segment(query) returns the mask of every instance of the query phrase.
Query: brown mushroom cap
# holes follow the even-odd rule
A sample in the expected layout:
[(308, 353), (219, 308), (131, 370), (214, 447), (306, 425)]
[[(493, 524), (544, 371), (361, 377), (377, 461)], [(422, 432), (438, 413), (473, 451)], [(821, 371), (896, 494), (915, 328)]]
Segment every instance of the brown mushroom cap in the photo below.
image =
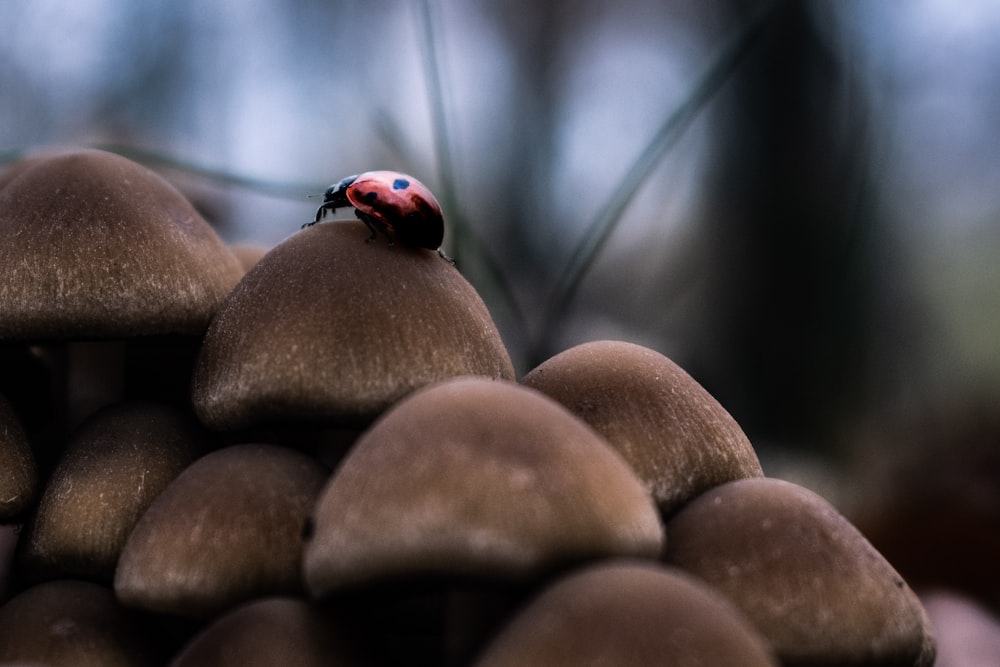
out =
[(238, 261), (183, 196), (157, 174), (123, 157), (97, 150), (82, 150), (58, 154), (32, 163), (17, 173), (0, 192), (0, 301), (5, 316), (0, 320), (0, 339), (110, 338), (154, 334), (202, 334), (217, 307), (243, 274)]
[(111, 581), (120, 552), (137, 521), (158, 494), (194, 459), (205, 444), (205, 435), (192, 419), (167, 406), (153, 403), (130, 402), (112, 406), (98, 412), (77, 429), (46, 487), (26, 537), (22, 559), (28, 570), (36, 576), (70, 575)]
[(0, 523), (11, 521), (21, 516), (30, 506), (37, 494), (38, 476), (33, 453), (23, 428), (5, 397), (0, 394)]
[(646, 347), (619, 341), (599, 341), (579, 345), (554, 356), (527, 374), (520, 382), (555, 399), (592, 427), (612, 444), (646, 483), (664, 514), (669, 514), (685, 501), (716, 485), (737, 479), (763, 476), (760, 463), (746, 435), (725, 409), (687, 373), (667, 357)]
[(671, 537), (664, 558), (703, 579), (733, 600), (776, 650), (784, 665), (932, 665), (934, 658), (934, 645), (927, 618), (916, 595), (859, 531), (822, 498), (808, 490), (788, 482), (768, 478), (733, 481), (706, 492), (681, 509), (666, 525)]
[(156, 664), (149, 648), (145, 646), (139, 624), (128, 612), (119, 606), (110, 590), (92, 583), (72, 580), (58, 580), (37, 585), (24, 591), (0, 607), (0, 665), (22, 666), (43, 665), (50, 667), (137, 667)]
[(610, 561), (575, 571), (548, 587), (497, 634), (475, 663), (476, 667), (541, 667), (603, 665), (619, 667), (663, 665), (674, 667), (700, 667), (738, 665), (742, 667), (777, 666), (769, 647), (745, 617), (726, 598), (698, 580), (676, 569), (624, 561)]
[(302, 529), (327, 476), (327, 469), (300, 452), (271, 445), (237, 445), (213, 452), (192, 463), (154, 500), (130, 534), (120, 556), (114, 582), (115, 592), (124, 605), (184, 616), (207, 617), (258, 595), (301, 593)]
[(40, 162), (65, 153), (74, 150), (66, 147), (51, 147), (40, 150), (32, 151), (5, 164), (0, 165), (0, 191), (2, 189), (28, 168)]
[(254, 601), (228, 612), (211, 623), (180, 652), (171, 663), (171, 667), (271, 667), (275, 666), (322, 667), (359, 664), (356, 654), (333, 615), (308, 602), (292, 598), (272, 597)]
[(307, 589), (317, 597), (341, 588), (374, 580), (423, 575), (464, 576), (524, 580), (563, 563), (614, 555), (656, 558), (665, 539), (652, 499), (622, 459), (592, 430), (544, 395), (511, 382), (463, 378), (445, 381), (411, 394), (391, 409), (360, 438), (321, 494), (314, 513), (314, 536), (306, 546), (304, 572)]
[(304, 419), (367, 423), (406, 393), (438, 380), (468, 374), (513, 380), (514, 372), (509, 355), (482, 300), (460, 273), (431, 250), (365, 241), (369, 231), (361, 222), (330, 222), (303, 229), (272, 249), (245, 276), (217, 313), (205, 338), (194, 376), (193, 401), (200, 417), (210, 427), (235, 430), (269, 421)]

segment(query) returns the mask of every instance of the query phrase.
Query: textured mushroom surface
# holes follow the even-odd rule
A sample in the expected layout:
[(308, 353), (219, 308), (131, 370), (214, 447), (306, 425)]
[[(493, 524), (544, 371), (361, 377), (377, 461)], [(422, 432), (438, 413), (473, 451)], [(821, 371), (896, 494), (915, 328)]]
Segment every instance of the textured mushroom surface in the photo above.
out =
[(144, 640), (141, 626), (131, 614), (117, 603), (111, 590), (92, 583), (74, 580), (58, 580), (37, 585), (22, 592), (0, 607), (0, 664), (7, 666), (90, 667), (138, 667), (158, 664)]
[(615, 555), (656, 558), (665, 538), (653, 503), (637, 476), (602, 438), (548, 397), (510, 382), (465, 378), (442, 382), (412, 394), (392, 408), (361, 437), (321, 494), (314, 515), (314, 535), (306, 548), (304, 574), (310, 592), (318, 597), (343, 587), (375, 580), (423, 574), (494, 577), (498, 579), (529, 578), (542, 570), (568, 562)]
[(34, 500), (37, 492), (38, 479), (35, 459), (23, 427), (18, 420), (6, 398), (0, 395), (0, 522), (5, 522), (16, 518), (26, 511)]
[(431, 250), (366, 241), (370, 232), (359, 222), (329, 222), (299, 231), (271, 250), (250, 269), (220, 309), (208, 330), (195, 371), (193, 399), (200, 418), (210, 427), (233, 430), (269, 421), (305, 419), (366, 423), (408, 392), (439, 380), (468, 374), (513, 380), (514, 372), (510, 357), (481, 298), (457, 270)]
[(210, 453), (186, 468), (151, 504), (130, 535), (121, 554), (115, 576), (114, 591), (124, 604), (144, 609), (187, 616), (207, 617), (259, 595), (301, 593), (302, 527), (328, 474), (325, 468), (302, 453), (271, 445), (236, 445)]
[(729, 600), (693, 577), (676, 569), (625, 561), (609, 561), (573, 572), (546, 588), (501, 630), (476, 661), (476, 667), (634, 666), (667, 665), (674, 667), (777, 667), (769, 646)]
[(0, 320), (0, 339), (27, 339), (100, 338), (160, 334), (199, 334), (204, 331), (217, 307), (243, 274), (239, 262), (184, 197), (157, 174), (125, 158), (99, 150), (79, 150), (31, 161), (0, 190), (0, 299), (4, 316)]
[(646, 483), (664, 514), (669, 514), (683, 502), (716, 485), (737, 479), (763, 476), (761, 465), (748, 439), (738, 424), (720, 404), (686, 372), (668, 358), (649, 348), (621, 341), (597, 341), (576, 346), (553, 357), (529, 372), (520, 382), (557, 400), (607, 439), (622, 455)]
[(69, 574), (111, 582), (119, 555), (129, 534), (143, 513), (156, 497), (205, 447), (205, 434), (194, 420), (167, 406), (145, 402), (129, 402), (109, 407), (96, 413), (76, 431), (46, 486), (28, 533), (22, 559), (34, 576), (45, 577)]
[(894, 569), (849, 522), (821, 497), (797, 484), (767, 478), (734, 481), (705, 492), (678, 512), (666, 525), (671, 538), (665, 553), (666, 560), (700, 577), (733, 600), (772, 645), (784, 665), (899, 665), (930, 666), (934, 659), (934, 645), (928, 620), (919, 599)]

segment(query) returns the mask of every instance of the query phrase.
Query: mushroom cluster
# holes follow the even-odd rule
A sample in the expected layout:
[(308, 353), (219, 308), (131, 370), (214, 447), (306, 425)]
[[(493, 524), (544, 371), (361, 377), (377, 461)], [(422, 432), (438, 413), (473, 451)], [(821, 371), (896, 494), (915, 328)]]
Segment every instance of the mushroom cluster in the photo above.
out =
[(734, 418), (682, 368), (655, 350), (626, 342), (598, 341), (567, 349), (519, 378), (486, 306), (457, 268), (423, 247), (366, 242), (369, 231), (360, 221), (324, 222), (296, 232), (275, 247), (242, 262), (180, 193), (153, 172), (122, 157), (94, 149), (33, 155), (0, 174), (0, 664), (91, 665), (896, 665), (931, 666), (936, 648), (920, 601), (891, 565), (826, 500), (795, 484), (765, 477), (754, 449)]

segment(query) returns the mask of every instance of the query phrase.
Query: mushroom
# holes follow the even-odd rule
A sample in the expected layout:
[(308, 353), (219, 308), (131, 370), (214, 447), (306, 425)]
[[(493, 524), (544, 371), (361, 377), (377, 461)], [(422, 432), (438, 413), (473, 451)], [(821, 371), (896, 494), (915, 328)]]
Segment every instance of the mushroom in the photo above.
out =
[(621, 341), (597, 341), (576, 346), (549, 359), (523, 377), (521, 383), (544, 393), (562, 404), (607, 439), (636, 471), (649, 488), (664, 515), (668, 515), (687, 500), (716, 485), (737, 479), (763, 476), (761, 465), (747, 437), (734, 419), (702, 386), (670, 359), (649, 348)]
[(572, 572), (545, 589), (501, 629), (475, 662), (475, 667), (543, 667), (601, 665), (620, 667), (659, 665), (687, 667), (739, 665), (743, 667), (778, 666), (768, 645), (729, 600), (697, 579), (677, 569), (651, 564), (616, 560), (597, 564)]
[(671, 537), (664, 560), (698, 576), (730, 598), (738, 606), (774, 648), (783, 665), (909, 665), (919, 667), (933, 665), (935, 649), (928, 620), (919, 599), (887, 561), (871, 545), (854, 526), (821, 497), (796, 484), (769, 478), (736, 480), (707, 491), (676, 513), (666, 525)]
[(195, 369), (192, 399), (198, 414), (205, 424), (216, 429), (243, 429), (269, 422), (319, 421), (327, 423), (364, 425), (412, 390), (442, 379), (468, 374), (513, 380), (514, 368), (493, 321), (478, 294), (457, 270), (428, 249), (365, 242), (370, 233), (361, 222), (348, 221), (319, 224), (298, 232), (268, 252), (243, 278), (216, 314), (207, 333)]
[(551, 399), (514, 383), (476, 378), (461, 378), (441, 382), (413, 393), (384, 414), (357, 442), (319, 496), (313, 516), (314, 532), (305, 549), (304, 576), (309, 592), (317, 598), (363, 583), (418, 576), (475, 577), (512, 581), (529, 579), (569, 563), (610, 556), (658, 557), (665, 539), (653, 502), (635, 474), (603, 439)]
[[(412, 393), (390, 409), (359, 438), (323, 491), (314, 509), (312, 538), (307, 543), (304, 562), (305, 583), (312, 596), (361, 599), (350, 606), (381, 620), (378, 632), (394, 637), (434, 637), (441, 646), (420, 645), (427, 659), (440, 653), (451, 663), (463, 663), (492, 628), (542, 577), (581, 561), (619, 555), (656, 559), (665, 538), (652, 500), (632, 470), (599, 435), (546, 396), (508, 381), (466, 377), (442, 381)], [(387, 614), (384, 610), (411, 609), (416, 606), (419, 612)], [(395, 663), (400, 651), (389, 651), (386, 660)], [(431, 624), (417, 633), (411, 624)], [(418, 650), (403, 640), (404, 652)], [(388, 639), (374, 642), (377, 646), (394, 644)]]
[(304, 600), (285, 597), (266, 597), (238, 607), (219, 617), (202, 630), (170, 663), (171, 667), (270, 667), (278, 665), (301, 667), (326, 667), (332, 665), (367, 664), (359, 661), (357, 651), (348, 638), (345, 626), (330, 612)]
[(145, 628), (135, 615), (120, 606), (109, 589), (93, 583), (75, 580), (58, 580), (40, 584), (23, 591), (0, 608), (0, 665), (43, 665), (51, 667), (138, 667), (157, 664), (155, 653), (147, 643)]
[(145, 402), (129, 402), (107, 407), (93, 415), (77, 429), (46, 487), (25, 538), (22, 561), (31, 576), (45, 578), (69, 575), (111, 582), (119, 555), (129, 534), (142, 514), (160, 492), (188, 465), (194, 460), (207, 443), (205, 434), (193, 419), (168, 406)]
[(122, 604), (153, 611), (198, 618), (212, 617), (226, 609), (257, 596), (301, 593), (302, 528), (328, 475), (324, 467), (302, 453), (272, 445), (250, 444), (230, 446), (208, 454), (187, 467), (151, 504), (131, 532), (120, 555), (114, 581), (115, 592)]
[[(110, 356), (122, 357), (121, 343), (110, 342), (144, 336), (201, 336), (214, 312), (244, 272), (238, 261), (184, 197), (157, 174), (128, 159), (100, 150), (77, 150), (47, 155), (27, 162), (0, 191), (0, 306), (4, 315), (0, 322), (0, 341), (65, 342), (103, 340), (114, 346)], [(64, 377), (76, 382), (67, 389), (71, 425), (92, 409), (123, 398), (122, 362), (108, 363), (104, 357), (82, 374), (69, 367)], [(77, 393), (94, 392), (96, 387), (108, 387), (96, 393), (98, 403), (76, 408)]]
[(0, 524), (15, 522), (29, 509), (37, 494), (38, 476), (33, 453), (24, 430), (5, 397), (0, 395), (0, 471)]
[(93, 149), (58, 154), (23, 168), (0, 192), (0, 297), (5, 315), (0, 322), (0, 339), (41, 340), (76, 338), (108, 338), (169, 333), (202, 334), (220, 302), (243, 274), (237, 260), (182, 195), (157, 174), (125, 158)]

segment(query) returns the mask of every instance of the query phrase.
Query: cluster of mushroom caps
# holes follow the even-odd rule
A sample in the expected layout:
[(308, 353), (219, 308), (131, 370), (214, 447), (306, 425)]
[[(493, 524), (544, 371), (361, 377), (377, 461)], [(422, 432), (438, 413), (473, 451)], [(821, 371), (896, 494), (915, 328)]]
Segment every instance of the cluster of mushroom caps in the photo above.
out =
[(931, 665), (935, 648), (921, 603), (891, 566), (826, 500), (795, 484), (765, 477), (750, 442), (730, 415), (681, 368), (654, 350), (625, 342), (599, 341), (566, 350), (519, 378), (482, 299), (455, 268), (430, 251), (365, 241), (369, 231), (359, 222), (330, 222), (296, 232), (246, 269), (179, 192), (147, 169), (117, 155), (77, 149), (25, 158), (0, 176), (0, 642), (0, 664), (91, 665), (779, 665)]

